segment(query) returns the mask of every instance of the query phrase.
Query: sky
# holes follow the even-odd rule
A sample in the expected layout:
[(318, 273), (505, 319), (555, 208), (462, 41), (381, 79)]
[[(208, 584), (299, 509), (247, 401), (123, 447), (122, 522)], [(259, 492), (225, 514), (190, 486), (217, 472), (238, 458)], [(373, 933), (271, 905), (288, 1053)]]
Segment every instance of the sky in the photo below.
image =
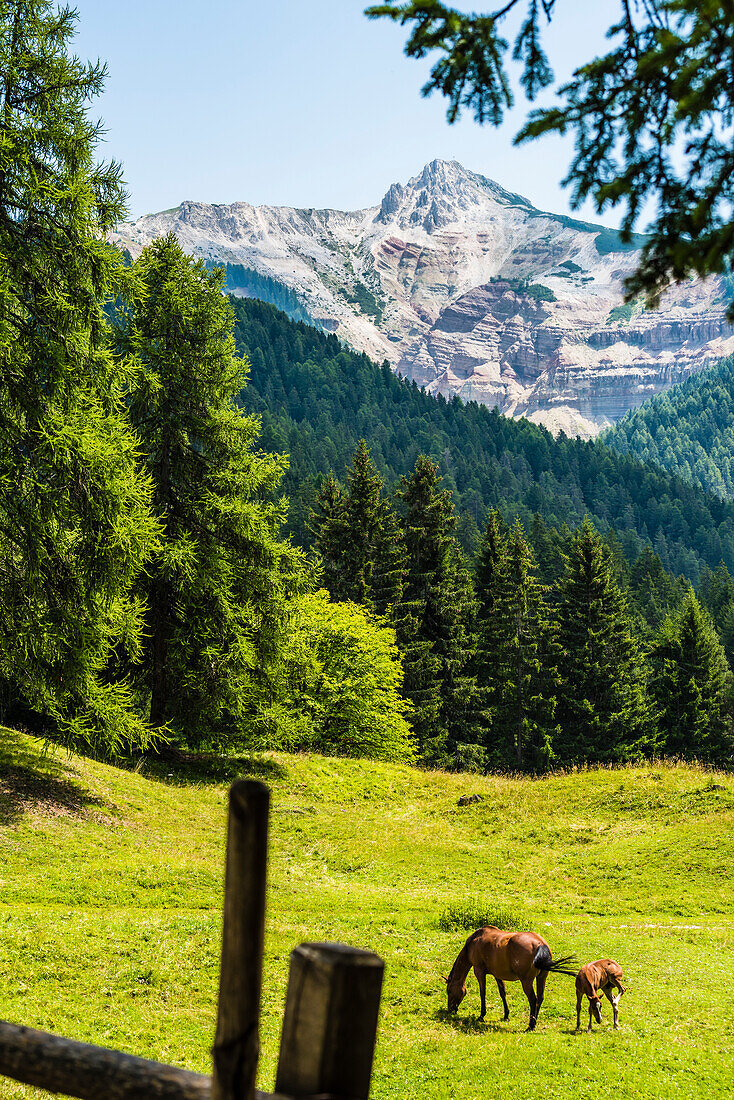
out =
[[(101, 156), (122, 161), (133, 217), (174, 207), (184, 200), (356, 209), (376, 205), (392, 182), (405, 182), (433, 158), (454, 159), (530, 199), (539, 209), (569, 213), (569, 193), (559, 186), (572, 156), (572, 140), (551, 137), (516, 148), (511, 143), (529, 108), (521, 92), (501, 128), (479, 127), (469, 115), (451, 127), (445, 120), (445, 102), (440, 96), (420, 97), (430, 64), (403, 57), (406, 31), (383, 20), (370, 22), (362, 15), (367, 0), (129, 0), (123, 6), (103, 0), (74, 0), (80, 19), (73, 51), (84, 59), (103, 59), (109, 68), (106, 90), (92, 106), (107, 128)], [(568, 78), (575, 67), (605, 49), (604, 33), (619, 12), (617, 0), (560, 0), (544, 41), (558, 81)], [(598, 216), (588, 203), (575, 216), (617, 226), (621, 217), (615, 210)], [(462, 10), (490, 10), (481, 0), (471, 5), (457, 1)], [(539, 102), (553, 102), (550, 91)]]

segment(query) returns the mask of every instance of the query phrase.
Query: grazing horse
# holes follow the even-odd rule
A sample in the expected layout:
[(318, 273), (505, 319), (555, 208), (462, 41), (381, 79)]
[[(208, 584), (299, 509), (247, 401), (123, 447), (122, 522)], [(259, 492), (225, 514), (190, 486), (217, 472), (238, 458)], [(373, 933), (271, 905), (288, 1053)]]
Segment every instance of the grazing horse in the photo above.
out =
[[(583, 996), (587, 996), (589, 1000), (589, 1022), (587, 1031), (592, 1032), (592, 1016), (601, 1024), (601, 998), (598, 991), (601, 990), (613, 1006), (614, 1028), (618, 1029), (618, 1003), (625, 990), (621, 984), (623, 976), (622, 968), (613, 959), (604, 959), (582, 965), (576, 978), (577, 1010), (576, 1030), (580, 1029), (580, 1015)], [(612, 993), (614, 988), (620, 990), (615, 997)]]
[[(481, 1001), (481, 1021), (486, 1017), (486, 977), (489, 973), (496, 979), (504, 1010), (504, 1021), (509, 1018), (505, 981), (520, 981), (530, 1007), (529, 1031), (534, 1030), (543, 1000), (546, 980), (549, 972), (557, 972), (575, 976), (576, 971), (568, 968), (573, 959), (568, 957), (553, 961), (549, 946), (543, 938), (535, 933), (517, 933), (502, 931), (492, 925), (478, 930), (470, 935), (456, 960), (446, 981), (449, 1013), (455, 1013), (467, 991), (464, 983), (469, 971), (473, 967), (479, 986)], [(532, 987), (535, 980), (537, 992)]]

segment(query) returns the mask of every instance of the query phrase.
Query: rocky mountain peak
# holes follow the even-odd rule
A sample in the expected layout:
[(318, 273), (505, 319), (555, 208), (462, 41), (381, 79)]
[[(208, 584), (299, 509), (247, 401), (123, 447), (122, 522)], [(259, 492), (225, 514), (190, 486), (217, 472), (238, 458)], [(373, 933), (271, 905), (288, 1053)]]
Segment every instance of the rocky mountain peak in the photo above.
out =
[(135, 257), (148, 242), (171, 230), (189, 253), (232, 265), (232, 292), (267, 297), (278, 305), (298, 302), (298, 312), (379, 361), (386, 359), (403, 375), (432, 391), (498, 406), (509, 415), (524, 415), (569, 432), (591, 433), (712, 360), (734, 352), (734, 328), (726, 322), (720, 280), (673, 286), (656, 312), (623, 300), (623, 285), (637, 258), (612, 230), (537, 210), (528, 200), (452, 160), (431, 160), (407, 182), (393, 183), (378, 205), (357, 211), (185, 202), (177, 208), (121, 225), (114, 237)]
[(447, 225), (463, 220), (470, 214), (479, 215), (491, 205), (516, 206), (533, 209), (529, 201), (520, 196), (507, 191), (494, 181), (466, 169), (456, 160), (435, 159), (424, 166), (420, 173), (409, 180), (407, 185), (393, 183), (384, 196), (375, 220), (383, 224), (394, 222), (402, 228), (420, 227), (429, 234)]

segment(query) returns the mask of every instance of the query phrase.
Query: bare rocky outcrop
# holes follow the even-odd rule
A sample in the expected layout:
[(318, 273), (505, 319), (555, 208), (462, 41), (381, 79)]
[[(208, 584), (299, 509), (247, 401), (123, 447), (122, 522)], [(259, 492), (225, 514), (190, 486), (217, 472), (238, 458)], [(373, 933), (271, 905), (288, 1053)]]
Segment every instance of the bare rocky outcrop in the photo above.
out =
[(623, 308), (623, 280), (634, 268), (637, 256), (608, 229), (536, 210), (527, 200), (455, 162), (436, 160), (406, 184), (392, 183), (378, 207), (352, 212), (183, 202), (178, 208), (121, 225), (114, 237), (135, 255), (150, 240), (172, 230), (190, 253), (214, 261), (244, 265), (295, 290), (305, 310), (327, 330), (435, 392), (476, 400), (571, 433), (591, 435), (649, 397), (734, 350), (734, 331), (726, 320), (721, 281), (689, 282), (670, 290), (657, 311)]

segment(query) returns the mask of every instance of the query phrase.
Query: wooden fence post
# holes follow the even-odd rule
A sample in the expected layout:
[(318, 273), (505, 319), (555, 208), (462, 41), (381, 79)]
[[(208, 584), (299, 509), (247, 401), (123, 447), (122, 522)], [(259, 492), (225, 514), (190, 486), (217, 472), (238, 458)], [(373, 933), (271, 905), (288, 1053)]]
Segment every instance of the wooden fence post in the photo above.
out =
[(234, 783), (230, 789), (223, 917), (223, 930), (218, 1015), (213, 1051), (212, 1100), (252, 1100), (255, 1094), (255, 1080), (259, 1051), (259, 1022), (263, 951), (269, 803), (269, 789), (258, 781), (242, 780)]
[(384, 968), (384, 962), (374, 953), (332, 943), (301, 944), (292, 953), (276, 1083), (276, 1093), (297, 1097), (322, 1094), (355, 1100), (364, 1100), (368, 1097)]

